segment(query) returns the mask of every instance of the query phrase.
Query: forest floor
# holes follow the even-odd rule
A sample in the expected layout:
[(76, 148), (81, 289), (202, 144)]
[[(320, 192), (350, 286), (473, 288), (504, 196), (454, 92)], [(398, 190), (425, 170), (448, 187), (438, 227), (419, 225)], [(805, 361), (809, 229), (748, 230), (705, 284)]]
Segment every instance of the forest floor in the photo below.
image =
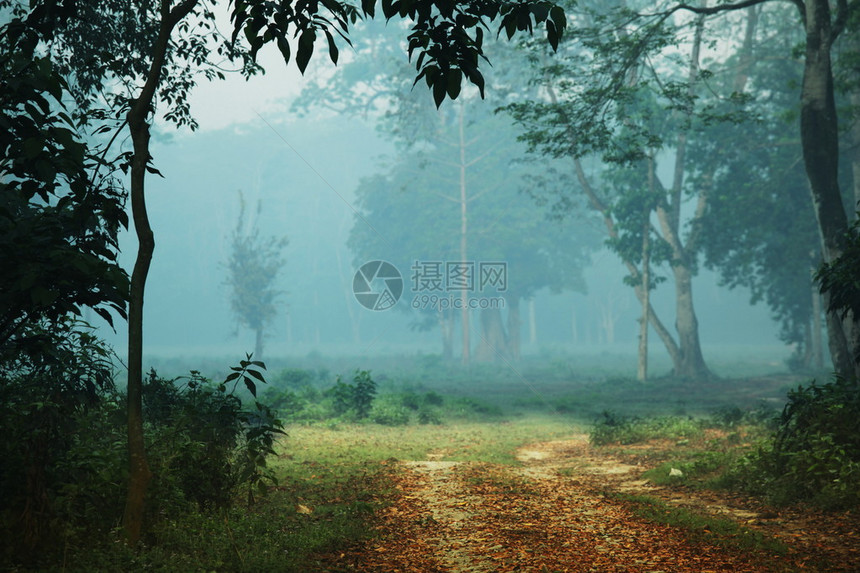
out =
[(654, 441), (639, 446), (639, 452), (624, 454), (590, 446), (586, 435), (574, 435), (569, 438), (527, 445), (516, 450), (517, 464), (448, 461), (445, 449), (433, 451), (422, 460), (390, 461), (395, 489), (392, 502), (380, 511), (376, 535), (346, 551), (319, 556), (319, 565), (326, 571), (420, 572), (626, 572), (631, 573), (803, 571), (834, 572), (860, 571), (860, 523), (856, 514), (822, 512), (801, 508), (774, 510), (759, 501), (728, 493), (680, 487), (657, 487), (640, 478), (650, 454), (672, 445)]

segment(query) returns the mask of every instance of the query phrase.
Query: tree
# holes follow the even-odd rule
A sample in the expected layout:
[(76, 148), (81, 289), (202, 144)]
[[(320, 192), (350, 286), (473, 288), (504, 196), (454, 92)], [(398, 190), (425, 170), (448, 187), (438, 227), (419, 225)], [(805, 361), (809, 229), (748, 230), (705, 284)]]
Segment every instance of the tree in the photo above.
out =
[[(709, 112), (699, 101), (708, 91), (709, 72), (700, 68), (704, 26), (701, 18), (664, 29), (625, 23), (630, 11), (625, 5), (607, 10), (605, 6), (584, 7), (574, 20), (579, 34), (563, 45), (557, 57), (535, 55), (539, 65), (534, 77), (545, 89), (536, 100), (506, 106), (516, 121), (524, 127), (523, 137), (532, 152), (572, 162), (572, 168), (546, 190), (558, 198), (557, 208), (563, 211), (571, 194), (581, 194), (603, 218), (610, 246), (618, 253), (629, 272), (629, 278), (649, 320), (671, 356), (674, 376), (702, 380), (712, 376), (703, 359), (694, 304), (692, 280), (697, 271), (698, 230), (696, 225), (707, 205), (707, 192), (693, 188), (685, 177), (689, 164), (687, 152), (692, 130)], [(650, 303), (638, 265), (642, 255), (643, 208), (652, 205), (653, 222), (649, 213), (649, 265), (666, 264), (674, 280), (676, 307), (676, 339), (664, 325)], [(681, 206), (692, 195), (696, 206), (688, 216)]]
[(231, 252), (226, 265), (227, 273), (226, 285), (231, 289), (231, 307), (239, 323), (255, 332), (255, 344), (254, 355), (257, 360), (262, 360), (264, 331), (271, 323), (277, 311), (277, 299), (283, 293), (276, 289), (274, 284), (278, 274), (285, 264), (282, 252), (289, 242), (286, 237), (260, 237), (258, 219), (262, 206), (258, 201), (256, 216), (250, 223), (246, 223), (244, 199), (240, 193), (240, 207), (237, 223), (231, 238)]
[[(834, 46), (859, 9), (856, 1), (837, 0), (833, 10), (828, 0), (796, 0), (794, 4), (804, 35), (805, 43), (804, 66), (801, 85), (800, 124), (800, 138), (806, 175), (808, 179), (821, 240), (824, 263), (829, 265), (840, 259), (850, 247), (850, 231), (839, 179), (839, 138), (838, 115), (835, 100), (833, 57)], [(834, 368), (838, 374), (851, 378), (860, 378), (860, 362), (855, 357), (860, 355), (860, 317), (850, 309), (840, 313), (829, 299), (831, 292), (825, 289), (824, 294), (828, 309), (826, 316), (829, 345)], [(707, 7), (676, 6), (671, 10), (689, 10), (702, 15), (715, 15), (758, 4), (770, 4), (770, 0), (754, 0)]]
[[(103, 117), (124, 118), (118, 131), (127, 127), (133, 150), (121, 155), (129, 169), (132, 217), (139, 244), (129, 289), (128, 402), (128, 430), (130, 465), (129, 493), (122, 525), (130, 542), (136, 544), (141, 532), (144, 498), (151, 474), (146, 461), (141, 401), (144, 290), (155, 244), (145, 205), (146, 172), (155, 172), (149, 147), (151, 122), (159, 106), (167, 120), (194, 128), (187, 97), (199, 74), (211, 78), (223, 76), (219, 68), (209, 62), (209, 55), (243, 62), (242, 71), (252, 73), (257, 69), (253, 61), (264, 44), (275, 43), (287, 64), (293, 59), (303, 73), (312, 57), (318, 33), (326, 37), (329, 57), (336, 63), (339, 53), (336, 37), (348, 42), (349, 26), (361, 16), (375, 16), (376, 1), (363, 1), (360, 9), (334, 0), (322, 3), (273, 3), (256, 0), (235, 0), (232, 5), (233, 34), (228, 41), (214, 28), (214, 13), (202, 0), (161, 0), (133, 8), (126, 3), (58, 3), (47, 0), (31, 3), (29, 12), (17, 3), (13, 7), (16, 22), (39, 31), (53, 57), (75, 75), (79, 106), (88, 109), (90, 96), (97, 94), (109, 103)], [(408, 4), (383, 2), (381, 7), (384, 18), (408, 18), (414, 23), (407, 38), (409, 57), (416, 57), (416, 82), (423, 79), (432, 90), (437, 106), (447, 97), (456, 98), (464, 77), (483, 91), (483, 76), (479, 70), (484, 32), (489, 22), (497, 19), (509, 37), (518, 31), (532, 31), (535, 25), (545, 25), (548, 40), (555, 46), (565, 26), (564, 12), (544, 0), (525, 0), (517, 3), (473, 2), (450, 4), (425, 0)], [(247, 43), (248, 51), (237, 48), (240, 36)]]
[(68, 93), (66, 84), (48, 58), (35, 55), (37, 36), (29, 28), (7, 25), (0, 28), (0, 120), (0, 227), (0, 343), (0, 355), (12, 357), (31, 341), (27, 328), (64, 320), (70, 314), (81, 316), (81, 307), (90, 307), (111, 325), (114, 313), (124, 318), (128, 277), (117, 263), (117, 237), (119, 230), (127, 225), (123, 195), (111, 173), (97, 174), (101, 161), (97, 151), (83, 142), (77, 125), (67, 113), (62, 101)]
[[(718, 100), (742, 104), (750, 98), (745, 92), (747, 50), (760, 15), (768, 15), (773, 23), (790, 16), (781, 4), (767, 0), (748, 0), (722, 3), (711, 6), (667, 2), (640, 8), (624, 2), (605, 13), (585, 12), (574, 19), (575, 32), (568, 35), (579, 39), (585, 53), (597, 56), (597, 71), (611, 72), (589, 82), (583, 82), (584, 75), (566, 77), (559, 86), (562, 95), (576, 98), (583, 104), (561, 110), (545, 108), (551, 117), (578, 126), (576, 131), (535, 131), (535, 143), (557, 151), (571, 148), (574, 159), (594, 149), (605, 154), (638, 137), (647, 143), (653, 131), (634, 130), (626, 137), (617, 137), (619, 130), (638, 125), (639, 116), (606, 113), (635, 97), (643, 83), (641, 75), (644, 65), (654, 87), (677, 112), (676, 118), (738, 121), (742, 116), (702, 106), (704, 93), (690, 89), (708, 83), (713, 71), (690, 68), (689, 80), (660, 77), (665, 68), (654, 68), (654, 56), (682, 42), (695, 47), (697, 37), (732, 45), (730, 38), (736, 38), (736, 82), (740, 88), (727, 93)], [(833, 260), (841, 254), (847, 225), (838, 178), (838, 131), (834, 96), (831, 51), (857, 5), (846, 0), (838, 0), (832, 12), (827, 0), (798, 0), (792, 4), (799, 10), (806, 50), (801, 84), (800, 137), (806, 175), (810, 183), (825, 261)], [(845, 359), (847, 346), (858, 343), (858, 323), (852, 313), (847, 314), (843, 323), (834, 313), (828, 312), (829, 341), (836, 371), (848, 374), (858, 367)], [(682, 121), (676, 140), (678, 150), (684, 149), (692, 134)], [(717, 31), (720, 26), (743, 26), (743, 32), (732, 34)], [(676, 163), (675, 179), (685, 176), (684, 163)], [(699, 195), (701, 207), (707, 207), (707, 193)], [(529, 115), (524, 110), (523, 120), (532, 120), (541, 110)], [(674, 275), (685, 267), (672, 266)], [(613, 38), (613, 42), (603, 42), (604, 37)], [(762, 11), (751, 10), (761, 4)], [(547, 72), (559, 70), (551, 65)], [(601, 50), (606, 46), (615, 46), (610, 50)]]
[[(518, 164), (523, 150), (514, 140), (507, 121), (492, 117), (473, 94), (464, 94), (455, 106), (437, 111), (412, 89), (412, 75), (399, 54), (399, 29), (381, 28), (368, 21), (351, 60), (336, 71), (312, 79), (292, 107), (301, 113), (334, 111), (374, 118), (379, 130), (394, 143), (399, 155), (386, 176), (367, 180), (360, 189), (368, 208), (356, 221), (350, 245), (359, 256), (377, 258), (382, 251), (410, 269), (420, 252), (426, 261), (476, 261), (478, 252), (488, 253), (493, 240), (499, 244), (498, 255), (518, 277), (511, 281), (524, 289), (521, 293), (506, 292), (507, 327), (498, 308), (480, 309), (480, 342), (474, 350), (474, 358), (484, 361), (519, 357), (519, 300), (533, 296), (534, 291), (554, 282), (546, 277), (549, 267), (534, 263), (544, 249), (557, 255), (556, 266), (568, 261), (571, 288), (581, 288), (580, 272), (584, 261), (580, 248), (587, 233), (555, 233), (560, 227), (544, 229), (532, 222), (543, 218), (541, 211), (523, 207), (522, 199), (512, 196), (513, 187), (526, 192), (531, 183), (526, 180), (527, 169)], [(522, 52), (502, 42), (492, 43), (497, 65), (487, 77), (491, 103), (497, 106), (534, 89), (523, 82), (523, 70), (528, 64)], [(419, 328), (439, 325), (443, 340), (443, 355), (449, 359), (453, 355), (454, 318), (460, 318), (463, 364), (473, 359), (474, 331), (468, 290), (442, 294), (456, 297), (456, 307), (425, 315)], [(392, 229), (378, 217), (391, 217), (386, 201), (394, 201), (399, 216), (422, 222), (420, 237), (409, 237), (400, 229)], [(506, 237), (504, 221), (512, 225), (515, 219), (517, 231), (533, 229), (538, 235), (535, 241)], [(550, 236), (571, 248), (569, 258), (546, 244)], [(384, 188), (403, 187), (403, 196), (386, 194)], [(430, 223), (421, 211), (427, 209), (436, 215), (438, 223)], [(414, 202), (414, 209), (410, 214), (400, 200)], [(496, 221), (491, 234), (482, 226), (487, 221)], [(514, 207), (525, 210), (524, 217), (512, 217)], [(374, 229), (385, 228), (390, 232), (373, 232), (368, 225)], [(522, 257), (514, 263), (511, 258), (515, 252)], [(531, 279), (539, 286), (532, 290)], [(536, 249), (529, 254), (525, 247)]]
[[(581, 271), (588, 262), (590, 252), (596, 245), (596, 236), (586, 221), (574, 226), (546, 220), (546, 212), (523, 192), (529, 186), (531, 166), (516, 161), (523, 154), (509, 125), (474, 101), (464, 100), (461, 106), (439, 113), (437, 133), (429, 134), (412, 151), (400, 153), (388, 171), (362, 181), (357, 191), (359, 212), (348, 241), (357, 261), (383, 258), (401, 269), (413, 292), (401, 308), (412, 312), (419, 311), (417, 323), (425, 327), (438, 324), (442, 333), (443, 355), (451, 357), (454, 318), (463, 314), (453, 306), (463, 300), (463, 290), (446, 289), (446, 262), (474, 262), (477, 276), (480, 262), (505, 262), (508, 282), (500, 293), (492, 286), (481, 292), (477, 278), (469, 300), (503, 297), (507, 316), (506, 325), (500, 307), (488, 305), (480, 310), (480, 336), (473, 358), (484, 362), (519, 358), (519, 304), (543, 288), (585, 290)], [(462, 190), (468, 190), (465, 199), (468, 216), (466, 261), (463, 257)], [(462, 138), (459, 130), (463, 124), (468, 126)]]
[(690, 148), (697, 169), (692, 178), (708, 175), (712, 190), (709, 206), (701, 221), (702, 245), (706, 266), (719, 271), (722, 285), (749, 287), (752, 303), (765, 302), (781, 325), (780, 338), (797, 349), (789, 364), (796, 368), (823, 367), (819, 294), (812, 284), (812, 272), (821, 262), (821, 250), (808, 184), (804, 175), (800, 146), (795, 126), (780, 115), (795, 104), (796, 95), (785, 89), (802, 71), (798, 63), (768, 56), (796, 40), (788, 32), (771, 38), (772, 46), (757, 44), (758, 62), (748, 69), (751, 80), (757, 86), (783, 85), (784, 89), (768, 89), (769, 97), (748, 104), (763, 119), (745, 124), (745, 138), (739, 139), (733, 125), (716, 126), (708, 131), (710, 137), (697, 140)]
[(4, 493), (3, 513), (15, 517), (3, 523), (4, 551), (27, 553), (54, 540), (57, 506), (52, 497), (57, 485), (53, 470), (68, 452), (78, 427), (76, 417), (97, 403), (103, 392), (113, 389), (111, 352), (79, 318), (84, 308), (91, 308), (111, 324), (115, 315), (125, 317), (128, 277), (117, 263), (117, 234), (128, 223), (123, 209), (124, 199), (111, 170), (98, 171), (103, 165), (98, 148), (88, 144), (65, 105), (69, 94), (68, 86), (52, 62), (38, 51), (38, 32), (14, 20), (0, 26), (0, 254), (0, 425), (2, 466), (0, 486)]

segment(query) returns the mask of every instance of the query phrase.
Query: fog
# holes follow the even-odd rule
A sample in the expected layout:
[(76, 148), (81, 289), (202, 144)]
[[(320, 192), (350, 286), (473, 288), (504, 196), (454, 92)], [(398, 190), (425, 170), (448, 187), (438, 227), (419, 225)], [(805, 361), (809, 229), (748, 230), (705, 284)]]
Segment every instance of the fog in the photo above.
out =
[[(287, 236), (286, 264), (277, 278), (277, 288), (283, 291), (274, 321), (265, 334), (265, 359), (286, 363), (313, 353), (325, 356), (404, 356), (442, 353), (438, 332), (411, 329), (418, 318), (404, 297), (395, 308), (379, 312), (365, 309), (353, 295), (353, 277), (357, 269), (356, 255), (346, 246), (351, 226), (365, 224), (356, 217), (355, 190), (359, 180), (382, 169), (393, 150), (370, 123), (355, 119), (300, 119), (277, 109), (257, 118), (215, 129), (204, 128), (198, 133), (162, 133), (154, 147), (155, 164), (164, 177), (149, 177), (147, 205), (156, 237), (156, 249), (148, 281), (145, 310), (145, 352), (149, 359), (185, 357), (191, 365), (195, 357), (223, 358), (225, 363), (254, 350), (254, 332), (240, 328), (230, 309), (230, 292), (225, 283), (230, 236), (238, 217), (240, 190), (250, 208), (260, 201), (259, 228), (263, 236)], [(615, 352), (629, 356), (631, 369), (635, 363), (640, 308), (631, 288), (623, 284), (624, 269), (616, 256), (604, 248), (594, 252), (584, 271), (587, 293), (537, 291), (531, 306), (524, 306), (520, 333), (524, 355)], [(719, 287), (715, 274), (703, 269), (694, 281), (698, 318), (706, 359), (710, 351), (755, 357), (778, 371), (791, 352), (777, 337), (778, 329), (765, 305), (750, 306), (748, 290)], [(673, 315), (674, 296), (671, 281), (661, 285), (652, 293), (655, 310), (667, 318)], [(136, 239), (128, 231), (121, 243), (123, 265), (130, 270), (136, 251)], [(116, 333), (102, 329), (122, 357), (126, 338), (121, 322)], [(660, 364), (666, 353), (653, 335), (649, 355)], [(475, 310), (471, 324), (473, 342), (479, 340), (480, 325)], [(547, 220), (545, 225), (565, 227), (576, 222)], [(519, 270), (512, 266), (507, 272), (514, 277)], [(409, 269), (400, 269), (407, 283)], [(459, 334), (453, 348), (460, 348)]]

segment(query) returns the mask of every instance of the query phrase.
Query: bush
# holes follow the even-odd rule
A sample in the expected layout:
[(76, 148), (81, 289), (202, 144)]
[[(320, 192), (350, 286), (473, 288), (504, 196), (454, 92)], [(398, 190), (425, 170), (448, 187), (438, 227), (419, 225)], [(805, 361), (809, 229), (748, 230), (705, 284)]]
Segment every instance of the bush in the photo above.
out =
[(336, 384), (326, 394), (332, 399), (334, 415), (339, 416), (350, 416), (359, 421), (369, 416), (376, 392), (376, 385), (368, 371), (357, 370), (353, 378), (353, 384), (346, 384), (338, 377)]
[(589, 435), (590, 442), (594, 445), (605, 445), (614, 443), (623, 444), (630, 444), (655, 439), (671, 439), (675, 440), (701, 437), (703, 432), (701, 423), (691, 417), (675, 416), (663, 416), (646, 419), (623, 416), (611, 411), (604, 411), (592, 426)]
[[(154, 476), (150, 498), (153, 503), (168, 502), (167, 507), (176, 508), (180, 500), (194, 503), (201, 509), (227, 507), (239, 486), (249, 487), (249, 502), (253, 499), (253, 488), (263, 489), (265, 481), (274, 481), (273, 475), (266, 470), (265, 457), (273, 453), (274, 440), (277, 434), (283, 434), (281, 423), (264, 404), (255, 401), (253, 409), (246, 409), (236, 394), (236, 386), (228, 390), (226, 381), (216, 385), (194, 371), (188, 378), (162, 379), (152, 369), (143, 387), (144, 408), (151, 434), (150, 461)], [(242, 369), (233, 368), (234, 373), (242, 371), (253, 363), (243, 361)]]
[(832, 510), (860, 505), (860, 425), (860, 386), (837, 377), (833, 382), (822, 385), (812, 384), (789, 392), (788, 401), (779, 419), (775, 435), (755, 452), (742, 459), (727, 476), (727, 481), (750, 492), (765, 495), (775, 503), (782, 504), (804, 500)]
[(402, 401), (395, 396), (386, 396), (375, 404), (371, 412), (370, 417), (371, 421), (378, 424), (390, 426), (397, 426), (408, 425), (410, 421), (410, 409), (402, 405)]
[[(18, 554), (37, 555), (38, 549), (54, 547), (59, 537), (67, 533), (67, 523), (90, 516), (104, 508), (87, 509), (86, 516), (67, 513), (80, 505), (65, 503), (63, 496), (75, 496), (75, 492), (66, 490), (71, 481), (90, 472), (86, 467), (75, 467), (74, 457), (88, 449), (78, 445), (79, 435), (88, 430), (88, 415), (98, 411), (104, 401), (115, 397), (109, 351), (104, 343), (93, 336), (86, 324), (70, 319), (27, 326), (21, 337), (29, 342), (16, 353), (0, 352), (0, 482), (0, 550), (8, 556)], [(123, 450), (118, 454), (95, 446), (91, 455), (127, 460)], [(107, 508), (116, 509), (112, 502), (105, 502)]]

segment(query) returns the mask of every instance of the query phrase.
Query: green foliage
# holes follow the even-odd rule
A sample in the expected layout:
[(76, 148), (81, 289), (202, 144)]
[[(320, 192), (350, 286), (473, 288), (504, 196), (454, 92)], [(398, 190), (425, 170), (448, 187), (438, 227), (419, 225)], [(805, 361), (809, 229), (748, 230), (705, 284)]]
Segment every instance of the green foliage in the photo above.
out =
[(78, 323), (69, 318), (43, 327), (30, 325), (23, 334), (39, 344), (28, 344), (27, 351), (0, 361), (0, 451), (4, 464), (0, 465), (0, 488), (4, 493), (0, 502), (0, 538), (5, 540), (0, 551), (4, 554), (31, 551), (55, 539), (63, 533), (63, 505), (60, 494), (66, 476), (62, 469), (63, 463), (75, 448), (80, 418), (98, 406), (102, 395), (111, 391), (113, 386), (110, 352), (104, 344)]
[[(28, 559), (52, 558), (54, 548), (107, 535), (122, 513), (127, 475), (127, 438), (123, 425), (126, 407), (125, 397), (114, 390), (109, 353), (103, 343), (70, 321), (44, 334), (46, 347), (33, 357), (22, 356), (17, 362), (0, 363), (0, 453), (5, 461), (0, 468), (0, 487), (4, 492), (0, 513), (1, 555), (6, 561), (26, 563)], [(151, 371), (143, 388), (149, 461), (154, 477), (147, 499), (147, 520), (152, 523), (181, 517), (190, 511), (228, 508), (241, 490), (249, 499), (275, 481), (265, 459), (274, 453), (275, 439), (283, 433), (280, 422), (260, 401), (247, 408), (235, 394), (239, 384), (254, 394), (263, 364), (249, 359), (241, 361), (223, 383), (214, 384), (193, 371), (188, 378), (168, 380)]]
[(49, 59), (35, 55), (34, 39), (12, 24), (0, 27), (0, 192), (0, 309), (0, 353), (14, 354), (31, 341), (38, 346), (39, 342), (21, 334), (28, 327), (61, 320), (68, 314), (80, 315), (82, 306), (89, 307), (111, 324), (113, 311), (124, 318), (128, 284), (127, 276), (117, 263), (117, 234), (128, 223), (124, 208), (124, 194), (110, 175), (98, 177), (97, 171), (103, 160), (83, 139), (77, 124), (70, 118), (63, 103), (68, 93), (67, 85)]
[[(829, 294), (830, 300), (829, 311), (837, 313), (844, 318), (850, 310), (855, 317), (860, 316), (860, 211), (844, 239), (844, 249), (842, 255), (834, 261), (823, 264), (814, 277), (819, 283), (821, 292)], [(860, 354), (854, 358), (860, 363)]]
[(357, 370), (353, 378), (352, 384), (345, 384), (338, 378), (335, 386), (328, 391), (333, 401), (334, 413), (339, 416), (348, 415), (358, 420), (365, 419), (369, 416), (376, 392), (376, 384), (372, 379), (369, 371)]
[[(545, 0), (521, 0), (509, 3), (491, 2), (464, 2), (453, 4), (424, 0), (419, 2), (405, 3), (382, 1), (380, 10), (387, 21), (395, 18), (408, 19), (412, 24), (406, 40), (409, 58), (415, 57), (416, 76), (413, 85), (423, 80), (432, 91), (436, 107), (440, 106), (446, 97), (454, 99), (459, 95), (463, 78), (467, 79), (484, 93), (484, 78), (478, 67), (480, 61), (486, 58), (483, 51), (484, 32), (490, 21), (499, 20), (499, 34), (504, 30), (509, 39), (518, 31), (532, 32), (536, 24), (545, 26), (547, 42), (555, 49), (566, 27), (566, 17), (562, 9)], [(250, 45), (252, 58), (265, 43), (275, 42), (285, 62), (294, 59), (300, 71), (304, 72), (313, 54), (316, 39), (321, 32), (326, 37), (329, 57), (335, 64), (340, 54), (334, 37), (338, 36), (348, 43), (349, 26), (363, 16), (374, 17), (377, 4), (375, 0), (362, 0), (360, 10), (355, 6), (338, 2), (324, 3), (325, 13), (318, 12), (320, 5), (269, 4), (243, 0), (233, 3), (232, 19), (234, 23), (233, 42), (242, 33)]]
[(788, 403), (777, 421), (775, 433), (753, 452), (738, 461), (722, 479), (724, 485), (767, 497), (774, 503), (783, 504), (806, 500), (826, 508), (836, 508), (856, 506), (858, 502), (858, 472), (860, 455), (856, 439), (858, 408), (858, 394), (856, 386), (839, 379), (822, 387), (815, 384), (790, 391)]
[(370, 419), (375, 423), (388, 426), (404, 426), (410, 424), (411, 414), (410, 409), (403, 404), (402, 400), (393, 395), (388, 395), (383, 397), (375, 403), (370, 414)]
[(593, 445), (622, 444), (631, 444), (654, 439), (668, 439), (679, 440), (702, 436), (702, 423), (690, 417), (668, 416), (653, 417), (645, 419), (623, 416), (608, 410), (602, 413), (589, 432), (589, 440)]
[(253, 489), (264, 490), (266, 481), (273, 482), (273, 476), (266, 468), (265, 456), (273, 454), (274, 438), (283, 433), (280, 423), (266, 406), (257, 401), (253, 410), (245, 409), (234, 388), (228, 392), (227, 383), (213, 384), (194, 371), (182, 387), (176, 384), (182, 379), (170, 380), (159, 378), (153, 369), (143, 386), (145, 415), (154, 434), (149, 453), (155, 479), (152, 487), (150, 503), (158, 504), (165, 499), (177, 499), (195, 503), (200, 509), (225, 507), (230, 504), (238, 486), (248, 486), (249, 499), (253, 499)]
[(727, 477), (729, 483), (761, 495), (766, 495), (775, 503), (789, 503), (806, 500), (827, 508), (856, 507), (860, 502), (860, 443), (857, 438), (860, 433), (860, 386), (837, 377), (835, 380), (823, 385), (812, 384), (789, 392), (789, 400), (780, 416), (774, 437), (738, 463)]
[(352, 405), (358, 418), (362, 419), (367, 417), (370, 411), (376, 392), (376, 384), (372, 379), (369, 371), (357, 371), (353, 379), (354, 386), (352, 398)]

